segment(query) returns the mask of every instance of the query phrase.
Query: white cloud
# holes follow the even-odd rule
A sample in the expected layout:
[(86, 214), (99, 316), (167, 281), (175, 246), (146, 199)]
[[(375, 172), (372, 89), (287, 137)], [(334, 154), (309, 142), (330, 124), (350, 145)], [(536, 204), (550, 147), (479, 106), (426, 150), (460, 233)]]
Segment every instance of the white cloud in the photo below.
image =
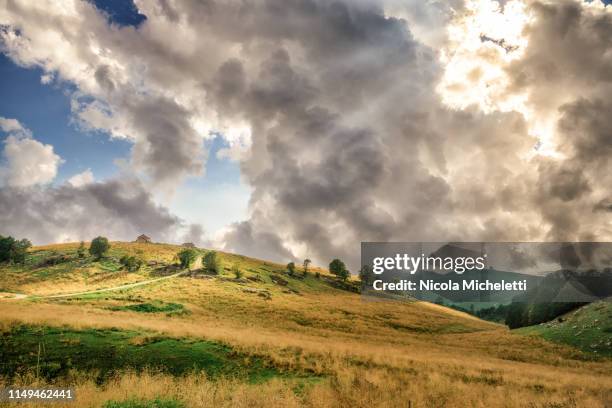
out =
[(9, 118), (0, 117), (0, 128), (3, 132), (16, 135), (23, 136), (31, 137), (31, 132), (27, 129), (22, 126), (19, 121), (15, 119)]
[(67, 182), (74, 187), (81, 187), (94, 182), (94, 176), (90, 168), (84, 171), (69, 178)]
[(55, 179), (59, 165), (62, 163), (62, 159), (55, 153), (52, 145), (44, 144), (32, 138), (29, 130), (25, 128), (15, 119), (0, 118), (0, 128), (9, 134), (4, 143), (3, 157), (5, 162), (0, 169), (0, 178), (3, 184), (14, 187), (26, 187), (49, 183)]

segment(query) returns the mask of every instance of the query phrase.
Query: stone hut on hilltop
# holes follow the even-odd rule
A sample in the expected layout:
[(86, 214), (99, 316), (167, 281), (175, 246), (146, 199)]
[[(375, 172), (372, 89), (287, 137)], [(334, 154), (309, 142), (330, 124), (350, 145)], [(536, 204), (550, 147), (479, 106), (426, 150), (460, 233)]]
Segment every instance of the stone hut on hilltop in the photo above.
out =
[(143, 235), (138, 236), (135, 241), (137, 243), (151, 243), (151, 238), (144, 234), (141, 234)]
[(195, 244), (190, 242), (186, 242), (188, 243), (184, 243), (180, 246), (184, 247), (189, 248), (195, 248)]

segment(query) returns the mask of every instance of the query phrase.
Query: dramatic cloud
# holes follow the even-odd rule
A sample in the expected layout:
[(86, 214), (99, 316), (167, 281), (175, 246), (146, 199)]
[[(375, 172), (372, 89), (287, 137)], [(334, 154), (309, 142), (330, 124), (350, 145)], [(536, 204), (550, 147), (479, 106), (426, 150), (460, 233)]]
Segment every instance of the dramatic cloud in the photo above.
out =
[[(220, 131), (231, 146), (218, 155), (240, 161), (242, 176), (252, 189), (249, 219), (230, 226), (221, 243), (226, 249), (279, 260), (306, 256), (321, 264), (339, 256), (355, 267), (361, 240), (476, 240), (609, 239), (610, 165), (610, 124), (612, 9), (597, 1), (474, 0), (423, 2), (412, 1), (242, 0), (178, 2), (136, 1), (139, 12), (148, 18), (138, 27), (115, 26), (89, 2), (72, 1), (59, 8), (45, 2), (6, 1), (0, 11), (2, 49), (18, 64), (43, 67), (44, 82), (69, 81), (79, 89), (72, 96), (74, 117), (82, 128), (100, 129), (134, 142), (131, 164), (148, 186), (171, 188), (190, 175), (201, 175), (206, 156), (202, 141)], [(99, 183), (86, 184), (78, 191), (88, 191)]]
[(62, 161), (60, 157), (54, 153), (53, 146), (44, 144), (32, 138), (30, 131), (22, 126), (17, 120), (0, 117), (0, 129), (9, 134), (4, 141), (4, 148), (2, 154), (5, 163), (0, 163), (0, 184), (12, 187), (26, 187), (51, 182), (56, 176), (58, 168)]
[[(180, 231), (185, 227), (184, 222), (154, 202), (152, 196), (138, 179), (124, 174), (119, 178), (96, 183), (90, 169), (71, 177), (66, 184), (57, 186), (49, 185), (55, 178), (61, 158), (53, 153), (53, 147), (34, 140), (30, 131), (13, 119), (0, 118), (0, 128), (9, 134), (5, 142), (4, 154), (7, 166), (0, 168), (2, 187), (0, 191), (0, 234), (26, 237), (36, 244), (71, 241), (88, 240), (98, 235), (103, 235), (115, 240), (132, 240), (143, 232), (162, 242), (175, 242)], [(198, 230), (201, 236), (204, 232), (195, 225), (190, 225), (191, 234)]]
[(134, 240), (139, 234), (144, 233), (160, 241), (171, 242), (175, 240), (175, 234), (181, 223), (179, 219), (169, 213), (166, 209), (155, 204), (150, 194), (144, 190), (142, 184), (133, 179), (124, 178), (120, 180), (113, 180), (76, 187), (68, 184), (55, 187), (5, 188), (0, 189), (0, 216), (1, 234), (19, 237), (25, 236), (38, 244), (70, 241), (89, 240), (98, 235), (103, 235), (115, 240)]

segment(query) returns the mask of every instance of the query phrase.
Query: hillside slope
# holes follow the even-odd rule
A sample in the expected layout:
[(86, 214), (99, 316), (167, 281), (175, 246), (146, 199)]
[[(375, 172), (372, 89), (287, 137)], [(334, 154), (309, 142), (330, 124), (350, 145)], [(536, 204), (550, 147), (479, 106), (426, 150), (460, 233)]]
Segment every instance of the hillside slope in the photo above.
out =
[[(431, 303), (366, 300), (335, 280), (323, 269), (312, 268), (307, 276), (289, 276), (282, 265), (232, 254), (218, 253), (224, 266), (222, 275), (210, 276), (197, 272), (124, 290), (60, 298), (0, 299), (0, 325), (3, 353), (0, 365), (0, 385), (37, 368), (47, 380), (74, 383), (84, 401), (98, 407), (106, 399), (169, 397), (191, 406), (212, 405), (243, 406), (399, 406), (411, 400), (414, 406), (523, 406), (526, 400), (537, 406), (575, 406), (576, 401), (586, 402), (582, 406), (605, 406), (612, 384), (612, 364), (606, 359), (596, 360), (574, 349), (535, 338), (513, 334), (504, 327)], [(77, 243), (34, 248), (23, 267), (0, 266), (2, 291), (40, 295), (108, 288), (128, 282), (141, 281), (177, 272), (172, 260), (181, 247), (162, 244), (113, 243), (109, 256), (100, 262), (76, 257)], [(129, 273), (122, 270), (116, 259), (125, 254), (135, 254), (147, 262), (141, 271)], [(132, 374), (125, 369), (150, 367), (161, 372)], [(237, 267), (243, 276), (236, 280), (231, 271)], [(94, 374), (73, 376), (74, 369)], [(527, 366), (532, 374), (529, 378), (522, 374)]]
[(595, 302), (563, 315), (549, 322), (518, 329), (514, 332), (527, 335), (536, 335), (551, 341), (571, 345), (589, 353), (604, 355), (612, 357), (612, 299)]

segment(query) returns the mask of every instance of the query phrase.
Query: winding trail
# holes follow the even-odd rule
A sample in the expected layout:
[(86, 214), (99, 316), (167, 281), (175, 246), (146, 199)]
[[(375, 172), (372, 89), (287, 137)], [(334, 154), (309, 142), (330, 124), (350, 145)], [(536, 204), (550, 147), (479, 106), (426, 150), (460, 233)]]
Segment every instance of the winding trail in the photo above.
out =
[(0, 298), (0, 300), (5, 299), (15, 300), (16, 299), (42, 299), (63, 298), (86, 295), (123, 290), (146, 285), (157, 282), (174, 278), (192, 272), (189, 270), (185, 270), (175, 274), (153, 279), (126, 284), (108, 288), (86, 291), (61, 294), (47, 295), (30, 295), (17, 293), (10, 297)]

